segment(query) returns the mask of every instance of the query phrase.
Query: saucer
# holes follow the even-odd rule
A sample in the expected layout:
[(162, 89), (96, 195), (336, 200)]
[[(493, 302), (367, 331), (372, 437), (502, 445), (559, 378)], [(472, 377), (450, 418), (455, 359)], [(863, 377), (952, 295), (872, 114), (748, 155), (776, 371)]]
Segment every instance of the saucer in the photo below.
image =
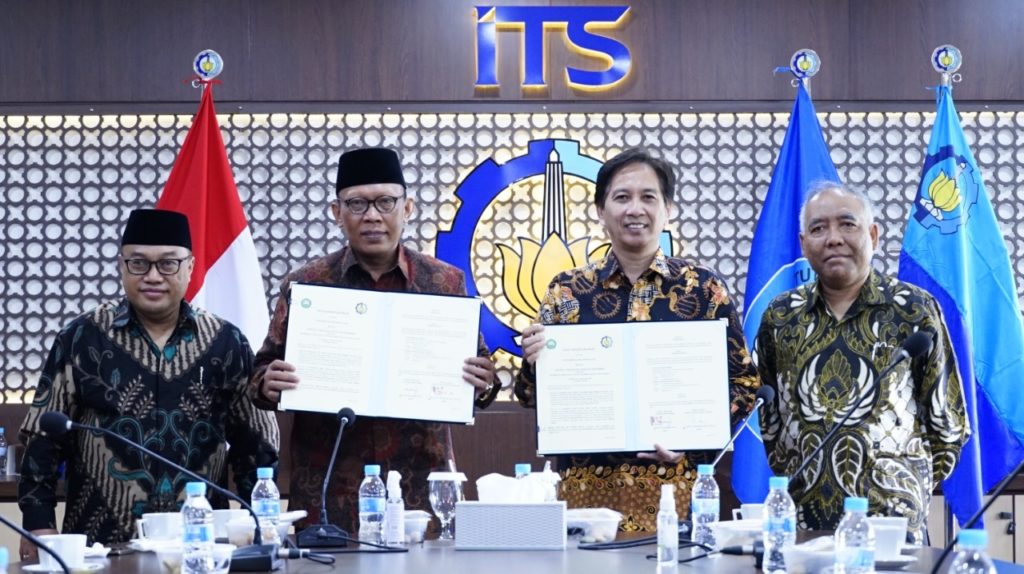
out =
[[(102, 562), (86, 562), (85, 564), (79, 567), (71, 567), (69, 568), (71, 572), (93, 572), (104, 568), (105, 564)], [(45, 567), (40, 564), (34, 564), (32, 565), (22, 566), (20, 570), (27, 572), (62, 572), (62, 570), (59, 566), (55, 569), (50, 569)]]
[(883, 559), (876, 558), (875, 563), (876, 569), (893, 570), (900, 570), (913, 563), (918, 560), (918, 556), (899, 556), (891, 558)]

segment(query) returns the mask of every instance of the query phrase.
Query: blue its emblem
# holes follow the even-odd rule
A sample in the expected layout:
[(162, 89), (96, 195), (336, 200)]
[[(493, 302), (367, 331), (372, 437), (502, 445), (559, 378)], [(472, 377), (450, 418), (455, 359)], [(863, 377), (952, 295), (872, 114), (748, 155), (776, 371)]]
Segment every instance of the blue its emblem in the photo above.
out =
[(962, 56), (960, 50), (954, 46), (950, 45), (944, 45), (938, 47), (933, 51), (931, 61), (934, 69), (939, 73), (952, 74), (959, 70), (962, 64)]
[[(500, 260), (502, 273), (497, 282), (503, 291), (502, 307), (507, 305), (508, 311), (497, 311), (488, 304), (482, 308), (481, 330), (491, 351), (501, 350), (519, 356), (522, 350), (517, 340), (519, 333), (512, 325), (516, 318), (535, 319), (547, 285), (556, 274), (604, 256), (610, 246), (590, 244), (590, 237), (567, 237), (565, 189), (564, 178), (570, 176), (585, 180), (589, 188), (595, 181), (602, 162), (581, 154), (579, 141), (547, 139), (529, 142), (527, 154), (512, 158), (500, 166), (492, 157), (481, 163), (461, 181), (455, 193), (461, 204), (449, 230), (437, 233), (436, 256), (464, 270), (469, 296), (480, 296), (479, 277), (472, 260), (476, 228), (492, 224), (483, 217), (489, 206), (514, 184), (536, 176), (544, 179), (543, 217), (540, 236), (518, 234), (502, 242), (490, 241), (496, 265)], [(539, 211), (529, 219), (541, 220)]]
[(797, 78), (808, 78), (812, 77), (818, 73), (821, 66), (821, 62), (820, 58), (814, 50), (806, 49), (798, 50), (791, 58), (790, 63), (790, 69)]
[(926, 158), (922, 173), (921, 184), (914, 205), (914, 217), (926, 228), (938, 227), (942, 234), (953, 234), (967, 222), (971, 208), (976, 204), (980, 190), (980, 176), (969, 159), (957, 153), (952, 146), (943, 146), (937, 153)]
[(223, 61), (220, 55), (214, 50), (207, 49), (202, 51), (194, 58), (193, 65), (193, 69), (200, 78), (207, 81), (211, 80), (220, 74), (223, 69)]

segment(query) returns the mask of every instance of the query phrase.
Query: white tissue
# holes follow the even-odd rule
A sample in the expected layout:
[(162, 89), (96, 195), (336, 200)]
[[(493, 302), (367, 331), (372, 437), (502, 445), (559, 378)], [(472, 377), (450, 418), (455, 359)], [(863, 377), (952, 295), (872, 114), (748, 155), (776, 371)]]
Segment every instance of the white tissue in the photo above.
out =
[(542, 474), (531, 474), (519, 479), (494, 473), (480, 477), (476, 482), (479, 501), (486, 503), (541, 503), (545, 501), (550, 491), (550, 483)]

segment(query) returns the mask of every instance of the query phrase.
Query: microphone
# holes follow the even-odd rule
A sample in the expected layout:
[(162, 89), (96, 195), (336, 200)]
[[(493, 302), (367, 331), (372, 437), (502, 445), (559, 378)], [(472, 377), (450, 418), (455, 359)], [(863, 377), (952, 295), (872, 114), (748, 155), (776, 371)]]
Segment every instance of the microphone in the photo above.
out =
[(42, 414), (40, 418), (40, 428), (49, 435), (59, 437), (71, 430), (84, 430), (106, 435), (141, 451), (196, 480), (204, 483), (213, 490), (237, 502), (250, 513), (255, 521), (254, 544), (234, 550), (232, 556), (230, 572), (264, 572), (278, 569), (283, 565), (278, 555), (277, 544), (262, 544), (262, 537), (259, 525), (259, 518), (250, 504), (234, 493), (145, 447), (108, 429), (74, 422), (61, 412), (50, 411)]
[(339, 428), (329, 465), (323, 481), (319, 521), (319, 524), (310, 526), (297, 534), (296, 539), (297, 546), (305, 548), (316, 547), (328, 547), (345, 546), (350, 539), (349, 534), (344, 530), (329, 522), (327, 512), (327, 494), (329, 482), (332, 475), (344, 429), (355, 423), (356, 415), (350, 407), (343, 407), (338, 413)]
[[(876, 379), (873, 386), (877, 387), (883, 379), (891, 373), (902, 362), (924, 356), (930, 353), (934, 344), (934, 335), (928, 331), (918, 331), (905, 339), (897, 352)], [(792, 475), (794, 481), (820, 453), (828, 442), (844, 425), (861, 406), (872, 393), (865, 393), (855, 402), (844, 416), (825, 435), (820, 442), (803, 461)]]
[(12, 522), (0, 513), (0, 522), (17, 532), (28, 540), (34, 545), (54, 558), (54, 560), (58, 563), (65, 574), (70, 574), (71, 570), (59, 555), (51, 548), (42, 542), (39, 538), (28, 531), (17, 525)]
[(712, 467), (716, 466), (725, 453), (738, 437), (745, 427), (750, 419), (764, 404), (772, 402), (775, 397), (775, 391), (772, 387), (766, 386), (760, 386), (756, 392), (755, 397), (755, 402), (751, 410), (731, 436), (729, 441), (720, 451), (712, 463)]
[[(1024, 460), (1018, 466), (1001, 481), (988, 495), (988, 499), (982, 507), (969, 519), (961, 526), (961, 529), (970, 529), (984, 514), (989, 508), (999, 497), (1012, 481), (1024, 468)], [(937, 574), (940, 566), (952, 550), (957, 541), (954, 537), (954, 540), (947, 543), (941, 554), (934, 564), (930, 574)]]
[(757, 541), (751, 544), (724, 547), (719, 551), (723, 554), (730, 555), (763, 555), (764, 551), (764, 545), (763, 541)]
[[(884, 372), (890, 370), (901, 362), (923, 356), (931, 352), (934, 344), (934, 335), (928, 331), (918, 331), (909, 336), (901, 345), (896, 353), (891, 359)], [(880, 376), (879, 379), (884, 378)]]

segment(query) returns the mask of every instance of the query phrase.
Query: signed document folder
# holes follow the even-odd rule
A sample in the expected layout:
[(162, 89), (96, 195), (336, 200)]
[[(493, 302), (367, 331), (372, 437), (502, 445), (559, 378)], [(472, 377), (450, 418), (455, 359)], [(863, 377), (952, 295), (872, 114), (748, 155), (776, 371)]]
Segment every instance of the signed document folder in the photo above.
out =
[(725, 320), (545, 325), (546, 346), (539, 355), (536, 366), (536, 395), (539, 454), (652, 451), (656, 442), (669, 450), (719, 449), (728, 442), (730, 430), (730, 398), (728, 388), (728, 358)]
[(309, 284), (292, 284), (285, 360), (295, 366), (300, 382), (296, 389), (282, 392), (280, 409), (336, 413), (343, 407), (350, 407), (357, 415), (463, 423), (473, 422), (475, 389), (463, 380), (463, 364), (466, 358), (476, 356), (479, 332), (480, 301), (474, 298), (414, 293), (370, 291)]

